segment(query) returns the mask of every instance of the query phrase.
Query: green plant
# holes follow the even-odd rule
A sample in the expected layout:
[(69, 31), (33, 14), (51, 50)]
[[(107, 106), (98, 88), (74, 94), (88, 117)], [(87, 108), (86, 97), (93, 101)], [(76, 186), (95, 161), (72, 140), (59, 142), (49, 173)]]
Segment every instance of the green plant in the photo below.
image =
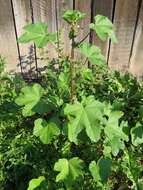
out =
[(0, 55), (0, 77), (4, 71), (4, 70), (6, 63), (4, 58)]
[[(25, 33), (20, 37), (19, 42), (24, 43), (33, 41), (38, 48), (43, 48), (49, 43), (53, 44), (58, 53), (59, 57), (49, 61), (47, 73), (43, 76), (43, 80), (38, 84), (24, 85), (19, 94), (15, 87), (13, 98), (10, 101), (14, 99), (16, 104), (13, 112), (17, 119), (11, 118), (14, 128), (14, 132), (6, 134), (9, 131), (8, 122), (1, 120), (4, 127), (1, 131), (1, 141), (3, 146), (1, 146), (1, 169), (4, 162), (8, 168), (6, 172), (2, 169), (1, 176), (7, 181), (11, 181), (15, 174), (16, 182), (15, 189), (41, 190), (50, 189), (60, 190), (68, 189), (91, 190), (97, 189), (101, 190), (116, 189), (125, 189), (142, 190), (142, 176), (143, 172), (142, 165), (142, 154), (143, 150), (142, 146), (143, 140), (143, 114), (142, 110), (143, 90), (143, 86), (133, 78), (127, 74), (122, 76), (117, 72), (111, 72), (107, 69), (105, 59), (99, 47), (83, 42), (85, 38), (78, 43), (77, 38), (79, 31), (79, 21), (85, 17), (85, 14), (75, 10), (69, 10), (64, 13), (63, 18), (70, 26), (69, 39), (71, 42), (71, 51), (70, 55), (64, 55), (59, 46), (56, 37), (58, 35), (47, 32), (48, 26), (42, 23), (32, 24), (24, 27)], [(99, 38), (104, 41), (109, 37), (113, 42), (117, 42), (114, 30), (113, 25), (109, 19), (101, 15), (95, 16), (95, 22), (89, 25), (90, 29), (94, 30)], [(87, 59), (76, 60), (75, 49), (79, 49), (80, 53)], [(9, 138), (6, 148), (8, 149), (4, 150), (5, 140)], [(88, 60), (93, 68), (86, 68)], [(28, 173), (25, 179), (23, 175)], [(58, 63), (58, 68), (54, 66)], [(10, 170), (15, 172), (11, 174)], [(12, 147), (9, 150), (8, 146)], [(18, 167), (21, 168), (19, 172)]]

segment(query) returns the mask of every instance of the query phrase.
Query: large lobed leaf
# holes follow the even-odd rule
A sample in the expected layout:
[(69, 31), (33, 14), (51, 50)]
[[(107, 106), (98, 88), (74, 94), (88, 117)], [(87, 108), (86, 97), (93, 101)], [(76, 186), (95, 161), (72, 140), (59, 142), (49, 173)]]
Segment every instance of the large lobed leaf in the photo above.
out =
[(30, 116), (35, 114), (33, 113), (37, 113), (42, 114), (51, 110), (51, 108), (50, 104), (49, 104), (42, 99), (42, 97), (44, 93), (44, 89), (38, 84), (34, 84), (33, 86), (28, 86), (24, 87), (21, 89), (21, 93), (19, 95), (16, 99), (15, 101), (17, 105), (22, 106), (24, 106), (22, 112), (24, 117), (25, 116)]
[(48, 26), (46, 24), (42, 23), (37, 23), (35, 24), (30, 24), (24, 27), (25, 33), (19, 37), (18, 42), (21, 43), (26, 43), (31, 42), (31, 41), (35, 43), (35, 44), (38, 48), (42, 48), (47, 45), (48, 42), (55, 41), (56, 37), (57, 36), (53, 33), (49, 33), (48, 30)]
[(16, 98), (15, 102), (20, 106), (24, 106), (23, 111), (23, 115), (28, 116), (28, 115), (32, 115), (33, 114), (32, 110), (39, 102), (44, 92), (44, 90), (39, 84), (35, 84), (32, 86), (27, 86), (22, 88), (21, 91), (20, 95)]
[(100, 48), (94, 45), (92, 45), (88, 43), (83, 43), (80, 47), (80, 52), (89, 60), (91, 64), (100, 65), (98, 66), (102, 65), (105, 65), (105, 58), (102, 54)]
[(100, 138), (101, 128), (100, 121), (102, 120), (103, 114), (103, 110), (104, 108), (103, 103), (100, 102), (94, 99), (95, 98), (91, 96), (87, 98), (86, 97), (86, 101), (81, 103), (78, 102), (74, 104), (67, 104), (64, 110), (65, 115), (70, 116), (69, 118), (70, 122), (69, 123), (68, 136), (70, 141), (77, 143), (77, 137), (80, 132), (84, 129), (85, 129), (88, 136), (92, 141), (97, 142)]
[(117, 40), (117, 39), (115, 35), (114, 28), (114, 27), (111, 21), (106, 17), (102, 15), (98, 15), (94, 17), (95, 21), (95, 23), (91, 23), (90, 26), (90, 28), (96, 31), (96, 33), (100, 39), (104, 41), (109, 37), (112, 41), (113, 42), (115, 42), (116, 44)]
[(107, 116), (109, 117), (105, 125), (104, 132), (106, 136), (105, 143), (104, 141), (105, 145), (105, 146), (110, 147), (111, 151), (114, 156), (118, 156), (116, 155), (118, 154), (120, 149), (124, 149), (125, 145), (124, 146), (124, 141), (128, 141), (128, 136), (125, 132), (124, 134), (123, 127), (125, 126), (121, 124), (123, 124), (122, 122), (119, 126), (119, 120), (122, 116), (124, 114), (120, 111), (111, 111), (109, 115)]

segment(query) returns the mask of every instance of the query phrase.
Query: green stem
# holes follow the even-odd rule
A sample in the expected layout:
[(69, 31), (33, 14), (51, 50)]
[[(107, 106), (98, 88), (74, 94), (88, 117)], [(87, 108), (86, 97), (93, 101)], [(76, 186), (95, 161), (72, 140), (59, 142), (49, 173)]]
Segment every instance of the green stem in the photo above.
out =
[[(75, 42), (75, 38), (74, 40), (75, 36), (74, 38), (73, 36), (72, 41), (71, 53), (70, 68), (71, 82), (71, 98), (70, 99), (72, 103), (75, 99), (76, 97), (76, 90), (75, 75), (75, 62), (74, 57), (75, 59), (75, 53), (74, 51), (75, 47), (74, 46)], [(71, 29), (71, 31), (74, 31), (74, 26), (72, 26)]]
[(76, 93), (75, 90), (76, 90), (75, 83), (75, 75), (74, 77), (75, 73), (75, 69), (74, 54), (74, 49), (72, 44), (71, 55), (70, 68), (71, 82), (71, 102), (73, 102), (75, 98)]

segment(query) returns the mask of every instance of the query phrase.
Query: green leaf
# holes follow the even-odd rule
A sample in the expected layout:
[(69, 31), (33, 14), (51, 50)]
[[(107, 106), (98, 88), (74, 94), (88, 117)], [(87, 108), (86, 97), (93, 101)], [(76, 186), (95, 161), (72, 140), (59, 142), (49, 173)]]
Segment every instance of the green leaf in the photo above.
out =
[(85, 17), (86, 14), (79, 12), (81, 11), (75, 10), (68, 10), (64, 13), (63, 18), (63, 19), (69, 23), (69, 24), (74, 23), (76, 23)]
[(137, 123), (136, 126), (131, 129), (131, 136), (132, 144), (135, 146), (137, 146), (143, 143), (143, 125), (142, 125), (139, 123)]
[(69, 81), (69, 75), (66, 73), (61, 72), (59, 75), (57, 83), (58, 84), (58, 88), (61, 94), (69, 94), (70, 93), (69, 88), (69, 83), (70, 79)]
[(105, 62), (105, 58), (101, 53), (100, 47), (99, 49), (98, 47), (94, 45), (90, 45), (89, 43), (83, 43), (83, 45), (82, 43), (80, 47), (80, 51), (90, 62), (91, 63), (97, 65), (101, 65), (105, 64), (106, 60)]
[(40, 138), (40, 140), (44, 143), (42, 144), (47, 144), (51, 143), (51, 142), (54, 138), (60, 134), (60, 130), (58, 126), (57, 127), (57, 123), (53, 120), (55, 119), (52, 120), (52, 119), (48, 122), (47, 123), (44, 119), (38, 118), (40, 119), (35, 120), (34, 125), (35, 125), (34, 127), (33, 134), (38, 137)]
[(54, 166), (54, 170), (60, 172), (57, 176), (56, 178), (56, 182), (63, 181), (64, 181), (68, 184), (74, 182), (78, 177), (83, 176), (83, 161), (78, 158), (79, 157), (75, 157), (69, 160), (65, 159), (65, 158), (57, 160), (59, 161), (57, 162), (56, 162)]
[(64, 110), (65, 115), (71, 116), (69, 117), (69, 121), (70, 119), (68, 132), (69, 140), (76, 143), (77, 143), (77, 137), (80, 132), (85, 128), (86, 132), (88, 136), (92, 141), (97, 142), (100, 138), (101, 128), (100, 121), (102, 120), (103, 114), (103, 103), (100, 102), (94, 99), (95, 98), (91, 96), (87, 98), (86, 99), (85, 101), (81, 103), (77, 102), (77, 103), (70, 105), (71, 104), (67, 104)]
[(92, 161), (89, 166), (89, 169), (92, 175), (92, 176), (96, 182), (100, 181), (101, 180), (99, 172), (99, 168), (96, 162), (97, 161)]
[(99, 38), (104, 41), (109, 37), (112, 41), (113, 42), (117, 43), (117, 39), (114, 32), (114, 27), (111, 21), (106, 17), (101, 15), (98, 15), (94, 17), (95, 21), (95, 23), (91, 23), (90, 26), (91, 29), (95, 30)]
[(126, 175), (132, 182), (134, 187), (138, 185), (137, 184), (140, 174), (142, 170), (143, 169), (139, 166), (141, 166), (138, 162), (139, 158), (138, 155), (137, 155), (134, 153), (133, 152), (130, 148), (130, 150), (125, 149), (127, 150), (124, 150), (124, 155), (122, 156), (122, 160), (120, 164), (121, 164), (122, 169), (125, 174), (126, 172)]
[(89, 166), (89, 169), (95, 181), (98, 182), (106, 183), (111, 172), (111, 165), (112, 163), (110, 159), (106, 159), (100, 158), (102, 159), (99, 159), (97, 163), (94, 161), (91, 162)]
[(143, 179), (141, 179), (139, 180), (137, 186), (138, 184), (138, 190), (142, 190), (143, 188)]
[(117, 156), (117, 153), (118, 155), (120, 149), (124, 149), (125, 145), (124, 147), (124, 141), (128, 141), (128, 136), (124, 133), (123, 128), (125, 126), (120, 125), (119, 127), (119, 119), (122, 117), (123, 113), (119, 111), (113, 111), (109, 113), (108, 117), (109, 117), (105, 125), (104, 132), (106, 136), (105, 143), (106, 146), (109, 147), (107, 146), (111, 147), (112, 154), (115, 156)]
[(19, 43), (26, 43), (31, 42), (31, 41), (35, 43), (35, 44), (38, 48), (42, 48), (47, 45), (48, 42), (55, 41), (56, 37), (57, 36), (53, 33), (50, 33), (46, 30), (48, 30), (48, 26), (46, 24), (42, 23), (37, 23), (35, 24), (30, 24), (24, 27), (25, 33), (23, 35), (22, 34), (18, 40)]
[(83, 79), (90, 80), (92, 79), (94, 75), (93, 74), (91, 69), (87, 68), (81, 68), (81, 75)]
[(124, 143), (121, 139), (117, 137), (113, 137), (112, 139), (108, 138), (110, 139), (106, 138), (107, 139), (103, 142), (105, 143), (104, 148), (105, 149), (107, 150), (108, 148), (108, 152), (110, 149), (110, 153), (111, 151), (113, 155), (116, 156), (118, 155), (119, 151), (124, 149), (125, 147)]
[(45, 177), (43, 176), (38, 177), (37, 179), (33, 179), (29, 182), (29, 186), (27, 190), (34, 190), (41, 185), (41, 184), (45, 179)]
[[(20, 94), (16, 99), (15, 101), (17, 105), (22, 106), (24, 106), (23, 111), (23, 115), (26, 116), (30, 116), (34, 114), (35, 113), (34, 111), (34, 107), (37, 112), (38, 112), (38, 110), (37, 105), (40, 109), (41, 108), (41, 104), (40, 100), (44, 92), (44, 90), (39, 84), (35, 84), (32, 86), (27, 86), (21, 89), (21, 93)], [(39, 103), (39, 107), (38, 105)]]
[(44, 89), (38, 84), (34, 84), (33, 86), (27, 86), (21, 89), (21, 93), (19, 95), (15, 100), (15, 103), (20, 106), (24, 106), (22, 110), (22, 113), (25, 117), (34, 115), (36, 113), (42, 114), (51, 112), (51, 110), (53, 110), (55, 108), (53, 104), (47, 101), (49, 100), (45, 99), (42, 99), (42, 97), (44, 93)]

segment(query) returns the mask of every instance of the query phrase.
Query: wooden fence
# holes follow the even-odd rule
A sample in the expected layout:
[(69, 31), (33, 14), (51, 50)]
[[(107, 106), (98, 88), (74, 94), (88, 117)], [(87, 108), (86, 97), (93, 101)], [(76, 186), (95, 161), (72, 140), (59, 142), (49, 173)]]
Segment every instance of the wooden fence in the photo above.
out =
[[(104, 55), (105, 55), (109, 66), (111, 68), (123, 71), (127, 71), (131, 72), (139, 77), (143, 77), (143, 0), (0, 0), (0, 54), (4, 55), (7, 59), (8, 64), (7, 65), (7, 70), (15, 70), (19, 72), (25, 72), (37, 69), (43, 67), (46, 63), (44, 57), (41, 59), (43, 54), (37, 50), (33, 44), (23, 45), (17, 43), (17, 39), (22, 33), (22, 27), (29, 23), (44, 22), (48, 24), (49, 30), (53, 32), (60, 28), (64, 28), (64, 33), (63, 37), (64, 43), (64, 48), (67, 53), (69, 48), (67, 36), (68, 30), (68, 25), (62, 20), (61, 16), (65, 10), (70, 9), (77, 9), (81, 11), (86, 13), (87, 17), (81, 23), (83, 29), (81, 29), (79, 39), (81, 39), (89, 32), (88, 25), (93, 19), (96, 14), (101, 14), (109, 17), (113, 22), (115, 26), (118, 40), (118, 44), (113, 44), (109, 41), (104, 43), (100, 41), (94, 36), (91, 35), (87, 40), (101, 47)], [(48, 48), (50, 56), (55, 56), (55, 53), (50, 45)]]

